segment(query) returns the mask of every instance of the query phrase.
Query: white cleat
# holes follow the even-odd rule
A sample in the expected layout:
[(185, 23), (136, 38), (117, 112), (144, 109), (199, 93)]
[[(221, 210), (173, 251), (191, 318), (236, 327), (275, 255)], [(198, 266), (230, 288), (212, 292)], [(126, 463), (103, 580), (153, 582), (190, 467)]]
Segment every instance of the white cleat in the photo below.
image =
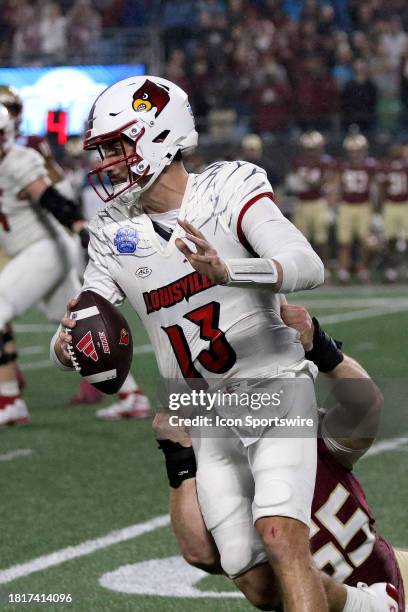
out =
[(350, 280), (350, 274), (348, 270), (344, 269), (339, 269), (337, 272), (337, 278), (338, 280), (341, 284), (345, 284), (349, 282)]
[(4, 425), (25, 424), (31, 421), (27, 406), (24, 400), (18, 397), (8, 398), (4, 396), (0, 396), (0, 425)]
[(149, 416), (150, 410), (150, 403), (148, 398), (141, 391), (134, 391), (136, 392), (125, 393), (119, 393), (119, 401), (105, 408), (100, 409), (96, 413), (96, 418), (104, 420), (117, 420), (131, 418), (145, 418)]
[(368, 594), (367, 603), (367, 610), (365, 607), (366, 612), (399, 612), (399, 607), (398, 603), (399, 597), (397, 589), (391, 583), (374, 583), (371, 587), (361, 582), (357, 584), (357, 588)]

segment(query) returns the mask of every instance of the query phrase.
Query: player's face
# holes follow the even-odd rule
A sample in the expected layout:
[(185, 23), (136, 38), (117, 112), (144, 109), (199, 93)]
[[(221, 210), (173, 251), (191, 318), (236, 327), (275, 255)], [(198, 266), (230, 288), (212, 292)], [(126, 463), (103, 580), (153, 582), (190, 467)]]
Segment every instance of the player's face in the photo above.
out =
[(119, 184), (127, 180), (128, 176), (128, 170), (125, 158), (133, 153), (134, 148), (131, 144), (119, 139), (113, 139), (102, 144), (99, 149), (101, 160), (100, 166), (110, 166), (105, 171), (113, 185)]

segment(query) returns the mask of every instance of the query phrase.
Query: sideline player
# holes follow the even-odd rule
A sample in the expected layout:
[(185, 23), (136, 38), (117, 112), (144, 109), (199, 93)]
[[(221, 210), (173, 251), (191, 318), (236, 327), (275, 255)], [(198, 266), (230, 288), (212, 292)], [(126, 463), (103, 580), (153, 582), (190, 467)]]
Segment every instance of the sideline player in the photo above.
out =
[(386, 282), (393, 282), (397, 280), (398, 275), (396, 267), (397, 259), (397, 243), (399, 238), (408, 239), (408, 162), (406, 157), (407, 149), (403, 144), (393, 144), (389, 150), (389, 159), (383, 161), (380, 176), (383, 221), (385, 244), (384, 264), (385, 268), (384, 274)]
[[(72, 189), (64, 176), (64, 172), (53, 156), (47, 138), (33, 135), (25, 136), (21, 135), (21, 125), (23, 113), (23, 102), (17, 91), (12, 87), (0, 83), (0, 101), (7, 109), (14, 125), (14, 134), (17, 144), (26, 147), (33, 149), (41, 155), (45, 164), (46, 173), (52, 184), (65, 198), (72, 199)], [(118, 395), (117, 401), (107, 407), (97, 410), (96, 417), (105, 420), (115, 420), (125, 418), (144, 418), (149, 414), (150, 404), (148, 399), (141, 390), (133, 376), (129, 374)], [(73, 404), (85, 403), (92, 404), (102, 400), (103, 395), (85, 380), (81, 379), (79, 390), (69, 402)], [(83, 222), (82, 226), (77, 223), (81, 237), (82, 246), (87, 246), (87, 233), (84, 229), (88, 224)], [(65, 308), (66, 298), (61, 299), (61, 309), (52, 320), (58, 320)], [(8, 325), (6, 332), (6, 337), (13, 338), (12, 325)], [(77, 217), (83, 221), (83, 216), (78, 213)], [(65, 296), (73, 295), (70, 289)], [(20, 379), (21, 373), (17, 368), (17, 373)], [(12, 351), (15, 352), (15, 344)]]
[(287, 189), (297, 197), (294, 209), (293, 223), (315, 246), (316, 250), (324, 262), (327, 270), (329, 258), (328, 238), (329, 220), (328, 187), (333, 178), (334, 160), (324, 152), (325, 140), (322, 134), (317, 131), (310, 131), (301, 135), (299, 142), (301, 149), (300, 154), (292, 160), (290, 171), (286, 179)]
[(344, 139), (343, 146), (347, 158), (338, 162), (338, 188), (340, 200), (338, 209), (336, 233), (339, 247), (338, 260), (338, 280), (342, 283), (348, 282), (350, 278), (351, 250), (353, 241), (358, 239), (358, 259), (355, 266), (357, 271), (358, 278), (364, 283), (369, 281), (369, 272), (367, 268), (367, 245), (372, 219), (372, 190), (379, 171), (379, 165), (376, 159), (368, 156), (369, 144), (367, 138), (361, 134), (351, 134)]
[[(96, 100), (90, 112), (84, 148), (98, 148), (103, 162), (89, 176), (107, 206), (90, 226), (90, 259), (85, 275), (84, 288), (96, 291), (112, 302), (122, 302), (126, 296), (147, 328), (163, 378), (205, 384), (209, 376), (219, 385), (233, 378), (262, 377), (268, 387), (277, 383), (270, 375), (283, 373), (300, 380), (302, 393), (295, 398), (293, 409), (313, 413), (315, 407), (314, 386), (298, 335), (281, 323), (277, 293), (313, 288), (323, 282), (324, 272), (322, 262), (299, 231), (281, 213), (273, 202), (273, 193), (263, 170), (247, 162), (215, 162), (199, 175), (187, 174), (182, 161), (182, 152), (197, 146), (197, 134), (186, 94), (169, 80), (147, 76), (125, 79), (108, 88)], [(257, 527), (280, 584), (287, 612), (323, 612), (328, 609), (320, 577), (311, 563), (308, 537), (316, 464), (316, 438), (275, 440), (261, 437), (246, 441), (258, 493), (253, 497)], [(200, 499), (210, 514), (220, 498), (212, 488), (210, 445), (201, 439), (198, 461), (202, 476), (199, 486)], [(65, 344), (71, 340), (70, 334), (60, 330), (51, 342), (55, 361), (67, 367), (71, 365)], [(224, 538), (218, 544), (223, 551), (226, 571), (235, 564), (236, 552)], [(229, 449), (219, 446), (220, 462), (229, 458)], [(61, 324), (71, 329), (76, 323), (65, 316)], [(282, 488), (277, 487), (275, 478), (282, 479)], [(223, 499), (230, 504), (227, 491)]]
[(0, 178), (1, 200), (0, 225), (0, 248), (10, 259), (0, 273), (0, 424), (9, 424), (15, 422), (25, 422), (30, 418), (25, 401), (21, 398), (17, 378), (16, 355), (16, 345), (9, 325), (15, 318), (36, 304), (52, 320), (58, 320), (66, 297), (77, 289), (79, 283), (75, 268), (76, 248), (72, 238), (67, 234), (62, 225), (77, 233), (83, 232), (84, 223), (74, 203), (64, 197), (50, 183), (41, 154), (32, 149), (15, 144), (14, 124), (5, 106), (0, 103)]
[[(331, 387), (337, 401), (334, 407), (321, 414), (321, 436), (318, 442), (318, 462), (316, 484), (312, 507), (312, 527), (310, 537), (310, 547), (317, 567), (328, 574), (323, 577), (331, 612), (364, 612), (397, 610), (394, 601), (398, 601), (400, 611), (404, 612), (404, 587), (399, 566), (404, 569), (408, 580), (408, 552), (394, 551), (390, 544), (375, 531), (373, 514), (367, 503), (363, 489), (352, 471), (353, 466), (371, 446), (381, 418), (382, 400), (381, 393), (360, 364), (340, 351), (338, 347), (302, 306), (284, 305), (281, 309), (282, 318), (287, 325), (299, 332), (307, 357), (314, 361)], [(153, 426), (165, 456), (170, 486), (170, 501), (172, 525), (184, 558), (191, 564), (210, 573), (222, 573), (219, 554), (212, 537), (204, 524), (197, 498), (195, 479), (196, 464), (190, 438), (184, 428), (170, 426), (167, 411), (156, 415)], [(255, 606), (265, 610), (271, 610), (279, 606), (280, 599), (275, 580), (264, 557), (264, 564), (251, 568), (236, 578), (235, 583)], [(233, 519), (242, 539), (242, 552), (249, 547), (256, 550), (260, 543), (252, 522), (252, 517), (245, 510), (245, 503), (237, 493), (237, 508)], [(399, 593), (388, 587), (387, 583), (394, 585)], [(374, 587), (366, 588), (363, 583), (371, 585), (378, 582)]]

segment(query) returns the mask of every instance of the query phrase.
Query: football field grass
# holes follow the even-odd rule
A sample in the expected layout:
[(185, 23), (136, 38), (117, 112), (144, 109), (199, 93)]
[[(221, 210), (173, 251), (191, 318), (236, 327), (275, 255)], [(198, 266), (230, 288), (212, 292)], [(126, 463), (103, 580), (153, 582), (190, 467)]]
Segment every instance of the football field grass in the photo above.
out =
[[(142, 421), (101, 422), (94, 418), (95, 406), (67, 406), (67, 400), (76, 390), (79, 380), (77, 374), (57, 371), (48, 361), (48, 347), (53, 328), (39, 313), (31, 312), (17, 321), (18, 346), (27, 381), (26, 397), (32, 416), (32, 424), (0, 431), (1, 534), (0, 543), (0, 610), (72, 610), (84, 612), (137, 611), (176, 612), (236, 612), (253, 609), (234, 591), (226, 578), (209, 576), (186, 565), (179, 557), (176, 543), (168, 523), (168, 490), (162, 456), (156, 447), (149, 419)], [(381, 386), (385, 395), (384, 421), (380, 437), (371, 453), (360, 461), (356, 471), (365, 488), (369, 502), (376, 514), (378, 531), (395, 545), (408, 548), (407, 510), (408, 506), (408, 292), (402, 287), (371, 287), (365, 288), (326, 289), (296, 296), (296, 302), (305, 304), (332, 335), (344, 341), (344, 350), (360, 361)], [(136, 348), (132, 371), (154, 403), (157, 376), (155, 361), (146, 335), (131, 310), (125, 307), (123, 312), (131, 324)], [(73, 601), (67, 604), (9, 603), (14, 594), (71, 594)]]

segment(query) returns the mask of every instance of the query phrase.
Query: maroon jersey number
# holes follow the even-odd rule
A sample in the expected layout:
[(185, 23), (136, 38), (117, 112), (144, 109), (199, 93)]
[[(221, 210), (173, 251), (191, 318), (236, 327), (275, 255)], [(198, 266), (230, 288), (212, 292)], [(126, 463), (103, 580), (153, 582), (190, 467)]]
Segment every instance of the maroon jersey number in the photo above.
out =
[[(367, 559), (372, 552), (375, 544), (375, 535), (370, 531), (368, 515), (359, 507), (348, 521), (344, 522), (337, 517), (348, 500), (350, 494), (343, 485), (339, 483), (326, 502), (318, 510), (314, 512), (314, 516), (317, 520), (331, 535), (333, 540), (323, 545), (317, 550), (313, 550), (313, 557), (318, 568), (323, 569), (328, 566), (332, 568), (334, 579), (343, 582)], [(349, 550), (349, 545), (358, 534), (362, 534), (358, 544), (355, 549)], [(311, 539), (321, 530), (313, 520), (310, 535)]]
[[(208, 349), (204, 349), (197, 355), (197, 359), (202, 366), (211, 373), (221, 374), (226, 372), (236, 363), (236, 353), (228, 342), (223, 331), (218, 327), (220, 315), (220, 304), (217, 302), (211, 302), (184, 315), (184, 318), (192, 322), (200, 328), (200, 337), (205, 340), (209, 341), (209, 345)], [(183, 329), (178, 324), (162, 328), (168, 336), (184, 378), (203, 378), (194, 366), (190, 350)]]

